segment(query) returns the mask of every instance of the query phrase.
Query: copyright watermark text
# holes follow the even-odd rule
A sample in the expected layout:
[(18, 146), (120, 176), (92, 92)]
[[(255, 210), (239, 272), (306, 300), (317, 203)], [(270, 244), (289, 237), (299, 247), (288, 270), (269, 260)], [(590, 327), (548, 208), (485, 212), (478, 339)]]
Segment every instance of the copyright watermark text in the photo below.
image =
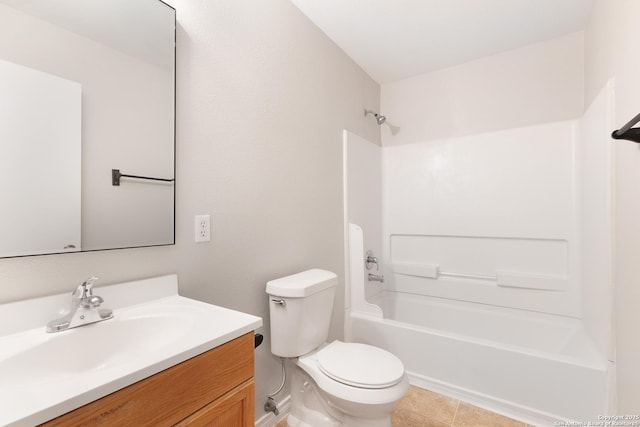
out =
[(568, 427), (572, 426), (581, 427), (594, 427), (598, 426), (607, 427), (621, 426), (626, 427), (640, 427), (640, 415), (599, 415), (596, 420), (584, 421), (560, 421), (554, 422), (554, 426), (561, 427)]

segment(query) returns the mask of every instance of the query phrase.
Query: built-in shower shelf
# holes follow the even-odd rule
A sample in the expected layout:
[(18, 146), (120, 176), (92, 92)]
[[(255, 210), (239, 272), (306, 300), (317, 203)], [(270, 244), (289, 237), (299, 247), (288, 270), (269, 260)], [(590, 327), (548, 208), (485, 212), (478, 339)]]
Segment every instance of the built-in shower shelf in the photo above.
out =
[(550, 275), (497, 270), (495, 275), (489, 275), (441, 271), (440, 266), (436, 264), (398, 263), (392, 263), (392, 270), (396, 274), (419, 277), (430, 279), (453, 278), (473, 279), (478, 280), (495, 282), (497, 286), (512, 288), (547, 290), (559, 291), (564, 290), (568, 287), (569, 278), (564, 275)]
[(394, 273), (399, 274), (422, 277), (436, 279), (438, 279), (440, 272), (440, 266), (436, 264), (422, 264), (400, 263), (393, 263), (392, 268)]
[(496, 271), (496, 279), (498, 286), (516, 288), (532, 289), (558, 291), (566, 290), (568, 288), (569, 280), (568, 276), (552, 275), (545, 275), (524, 273), (503, 271)]

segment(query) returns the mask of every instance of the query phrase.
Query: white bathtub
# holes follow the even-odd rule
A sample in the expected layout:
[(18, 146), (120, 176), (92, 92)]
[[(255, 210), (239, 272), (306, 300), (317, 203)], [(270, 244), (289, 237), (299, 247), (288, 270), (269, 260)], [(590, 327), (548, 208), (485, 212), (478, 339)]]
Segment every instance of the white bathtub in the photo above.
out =
[(607, 391), (607, 363), (597, 352), (578, 319), (403, 293), (386, 291), (379, 294), (371, 302), (382, 307), (383, 317), (352, 310), (349, 317), (350, 340), (372, 344), (390, 350), (403, 361), (412, 383), (537, 425), (549, 425), (555, 420), (594, 421), (606, 413)]

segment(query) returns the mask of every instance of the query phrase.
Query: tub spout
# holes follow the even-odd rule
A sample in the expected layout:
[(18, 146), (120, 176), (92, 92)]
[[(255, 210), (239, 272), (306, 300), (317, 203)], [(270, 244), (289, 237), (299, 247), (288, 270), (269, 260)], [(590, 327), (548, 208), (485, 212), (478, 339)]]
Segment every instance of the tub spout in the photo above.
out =
[(384, 276), (381, 274), (375, 274), (369, 273), (368, 275), (368, 279), (369, 281), (373, 281), (384, 282)]

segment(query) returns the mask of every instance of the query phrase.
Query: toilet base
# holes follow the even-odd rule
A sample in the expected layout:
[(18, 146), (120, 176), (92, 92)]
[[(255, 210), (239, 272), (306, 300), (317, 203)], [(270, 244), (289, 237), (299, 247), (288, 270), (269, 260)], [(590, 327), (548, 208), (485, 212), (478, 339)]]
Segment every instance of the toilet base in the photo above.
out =
[[(345, 420), (341, 423), (335, 424), (328, 421), (330, 424), (317, 424), (319, 423), (312, 424), (301, 420), (290, 414), (287, 419), (288, 427), (323, 427), (326, 425), (345, 427), (388, 427), (392, 425), (389, 418), (382, 420), (361, 420), (363, 419), (355, 420), (356, 419)], [(328, 420), (320, 420), (321, 423), (326, 422)]]
[(325, 398), (317, 389), (317, 387), (309, 377), (296, 366), (294, 366), (291, 381), (291, 404), (290, 413), (288, 416), (288, 427), (341, 427), (341, 414), (333, 409)]
[[(327, 424), (324, 423), (328, 420), (322, 419), (319, 420), (320, 424), (317, 422), (314, 424), (309, 423), (308, 420), (304, 421), (298, 418), (293, 415), (289, 414), (287, 420), (287, 426), (290, 427), (323, 427), (327, 425)], [(339, 426), (340, 424), (330, 424), (329, 425), (335, 426)]]
[(391, 427), (390, 416), (385, 416), (381, 418), (357, 418), (344, 413), (334, 408), (307, 373), (295, 365), (293, 372), (291, 386), (291, 407), (287, 422), (289, 427)]

